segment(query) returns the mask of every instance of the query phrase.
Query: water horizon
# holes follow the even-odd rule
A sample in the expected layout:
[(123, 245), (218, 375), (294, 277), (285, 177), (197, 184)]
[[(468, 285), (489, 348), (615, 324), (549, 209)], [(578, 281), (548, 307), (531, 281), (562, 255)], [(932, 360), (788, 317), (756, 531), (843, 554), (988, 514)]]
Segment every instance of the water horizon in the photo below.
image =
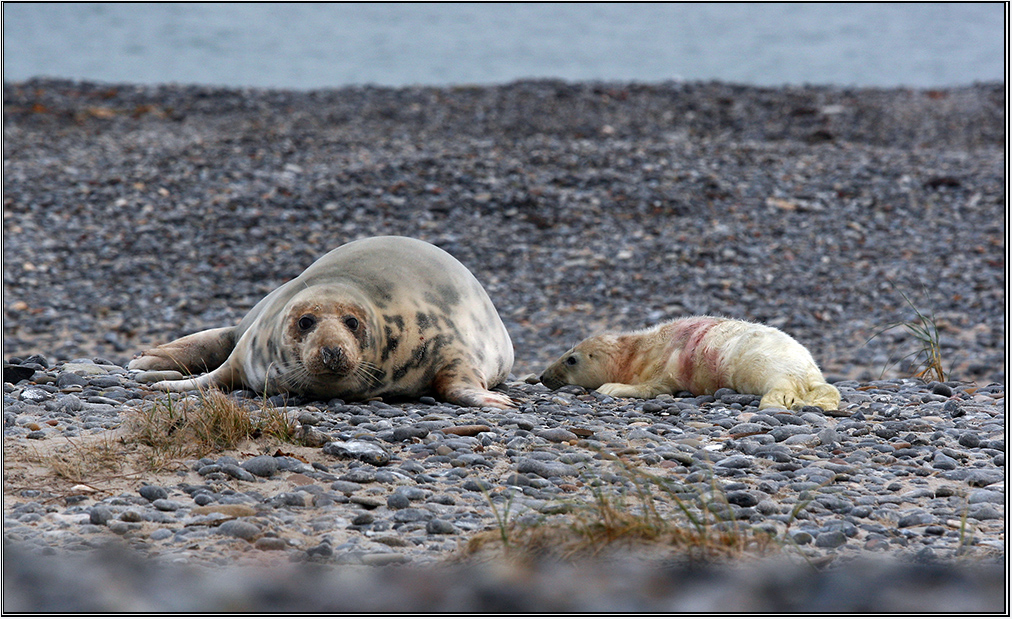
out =
[(212, 4), (17, 3), (4, 5), (4, 81), (13, 82), (40, 77), (119, 83), (166, 83), (307, 90), (355, 85), (398, 86), (493, 85), (528, 79), (640, 82), (717, 81), (758, 86), (812, 85), (935, 88), (1005, 80), (1004, 5), (997, 3), (845, 4), (622, 4), (304, 4), (300, 3)]

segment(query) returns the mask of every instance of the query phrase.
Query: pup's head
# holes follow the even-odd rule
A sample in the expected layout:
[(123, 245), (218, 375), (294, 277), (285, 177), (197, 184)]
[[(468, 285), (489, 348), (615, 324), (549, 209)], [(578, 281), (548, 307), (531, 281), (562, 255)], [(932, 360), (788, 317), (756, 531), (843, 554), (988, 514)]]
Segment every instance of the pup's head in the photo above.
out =
[(613, 354), (617, 346), (616, 337), (611, 335), (599, 335), (584, 340), (561, 356), (558, 360), (545, 369), (540, 378), (541, 382), (551, 389), (557, 389), (565, 385), (577, 385), (593, 390), (608, 382), (614, 382), (611, 370)]

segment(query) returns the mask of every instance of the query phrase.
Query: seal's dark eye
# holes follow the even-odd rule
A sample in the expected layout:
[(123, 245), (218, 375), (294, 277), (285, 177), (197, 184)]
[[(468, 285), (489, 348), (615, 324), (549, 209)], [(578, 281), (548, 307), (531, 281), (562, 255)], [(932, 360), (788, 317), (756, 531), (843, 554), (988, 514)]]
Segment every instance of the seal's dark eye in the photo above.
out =
[(566, 365), (570, 366), (574, 365), (578, 362), (577, 361), (576, 357), (571, 355), (572, 356), (567, 357), (565, 361)]
[(356, 331), (359, 327), (359, 323), (358, 319), (352, 316), (348, 316), (344, 318), (345, 325), (352, 331)]
[(298, 321), (298, 325), (299, 329), (303, 331), (307, 331), (313, 327), (316, 323), (315, 317), (311, 315), (303, 315)]

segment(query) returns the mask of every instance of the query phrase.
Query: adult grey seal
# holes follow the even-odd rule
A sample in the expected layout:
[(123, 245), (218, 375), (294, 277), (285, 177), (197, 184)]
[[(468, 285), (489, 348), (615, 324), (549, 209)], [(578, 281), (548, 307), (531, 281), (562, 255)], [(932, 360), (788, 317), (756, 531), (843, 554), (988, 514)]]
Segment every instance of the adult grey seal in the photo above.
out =
[(553, 390), (570, 383), (616, 397), (652, 398), (658, 395), (688, 391), (696, 395), (711, 394), (720, 388), (727, 387), (743, 393), (762, 395), (759, 408), (780, 407), (794, 410), (810, 404), (828, 410), (838, 409), (841, 399), (839, 391), (827, 382), (808, 350), (789, 335), (773, 327), (746, 321), (710, 316), (696, 316), (669, 321), (641, 331), (600, 335), (588, 338), (563, 355), (542, 373), (541, 382)]
[(328, 252), (298, 276), (264, 297), (236, 326), (204, 330), (146, 351), (130, 362), (129, 369), (154, 370), (179, 369), (189, 374), (207, 370), (203, 377), (154, 383), (153, 388), (174, 391), (213, 387), (230, 389), (242, 386), (261, 394), (294, 393), (323, 399), (414, 398), (430, 392), (443, 400), (463, 406), (513, 407), (513, 402), (506, 395), (488, 390), (506, 379), (515, 358), (510, 337), (486, 291), (468, 269), (444, 250), (420, 240), (393, 235), (356, 240)]

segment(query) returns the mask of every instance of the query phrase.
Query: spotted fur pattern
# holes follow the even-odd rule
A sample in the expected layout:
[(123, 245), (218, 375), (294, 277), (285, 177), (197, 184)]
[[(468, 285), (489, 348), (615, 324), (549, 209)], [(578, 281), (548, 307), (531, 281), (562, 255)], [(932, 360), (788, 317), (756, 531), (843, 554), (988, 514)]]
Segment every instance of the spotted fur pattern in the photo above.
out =
[[(375, 237), (346, 244), (325, 255), (299, 275), (260, 301), (237, 326), (198, 333), (144, 352), (129, 367), (140, 369), (182, 369), (186, 371), (206, 366), (213, 370), (200, 378), (156, 383), (155, 388), (178, 391), (210, 386), (233, 388), (243, 386), (259, 393), (298, 393), (327, 399), (412, 398), (431, 392), (451, 402), (471, 406), (511, 407), (513, 402), (507, 396), (489, 390), (504, 381), (514, 361), (511, 339), (487, 293), (470, 272), (452, 256), (431, 244), (403, 237)], [(216, 369), (205, 358), (220, 364)]]

